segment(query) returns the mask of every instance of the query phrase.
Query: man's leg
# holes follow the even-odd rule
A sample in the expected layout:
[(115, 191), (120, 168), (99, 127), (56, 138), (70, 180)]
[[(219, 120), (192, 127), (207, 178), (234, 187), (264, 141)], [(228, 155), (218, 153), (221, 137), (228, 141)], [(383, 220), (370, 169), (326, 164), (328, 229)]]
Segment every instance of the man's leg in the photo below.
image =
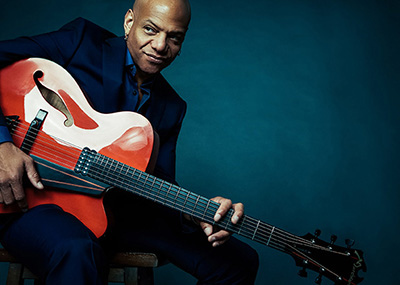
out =
[(172, 263), (199, 279), (199, 284), (254, 284), (258, 268), (258, 256), (255, 250), (246, 244), (233, 237), (223, 245), (213, 248), (202, 231), (182, 228), (180, 214), (176, 212), (157, 205), (145, 200), (137, 199), (141, 202), (132, 203), (130, 209), (118, 215), (117, 225), (109, 235), (110, 240), (115, 250), (132, 250), (154, 252), (166, 258)]
[(105, 274), (107, 266), (106, 259), (104, 252), (93, 233), (89, 230), (76, 218), (54, 205), (41, 205), (30, 210), (14, 221), (11, 224), (3, 233), (1, 237), (1, 242), (8, 251), (48, 284), (72, 284), (76, 285), (99, 284), (103, 284), (104, 280), (101, 275)]

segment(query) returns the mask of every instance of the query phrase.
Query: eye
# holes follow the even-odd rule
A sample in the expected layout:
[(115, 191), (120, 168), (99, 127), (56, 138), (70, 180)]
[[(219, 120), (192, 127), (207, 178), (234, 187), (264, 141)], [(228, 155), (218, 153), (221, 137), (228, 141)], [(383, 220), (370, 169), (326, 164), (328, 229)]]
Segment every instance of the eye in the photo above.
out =
[(157, 31), (152, 27), (150, 26), (145, 26), (144, 29), (144, 31), (148, 34), (152, 35), (156, 34)]
[(169, 38), (172, 42), (178, 45), (182, 44), (183, 40), (183, 37), (181, 35), (177, 34), (172, 34), (174, 35), (170, 35)]

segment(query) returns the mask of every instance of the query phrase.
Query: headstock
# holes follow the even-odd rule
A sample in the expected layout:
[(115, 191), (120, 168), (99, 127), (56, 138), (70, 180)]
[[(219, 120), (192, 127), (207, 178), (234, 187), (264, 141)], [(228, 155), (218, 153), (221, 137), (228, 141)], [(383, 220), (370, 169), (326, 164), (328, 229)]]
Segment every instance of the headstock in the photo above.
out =
[(364, 278), (358, 276), (358, 271), (362, 270), (366, 273), (366, 265), (363, 258), (363, 251), (350, 248), (355, 242), (351, 240), (346, 240), (347, 247), (343, 247), (334, 245), (337, 237), (332, 234), (330, 242), (326, 242), (318, 238), (321, 231), (317, 230), (314, 235), (309, 233), (302, 237), (289, 239), (291, 240), (286, 246), (286, 252), (292, 256), (296, 260), (296, 265), (302, 268), (299, 272), (300, 277), (307, 277), (306, 269), (310, 269), (320, 274), (315, 279), (315, 284), (321, 284), (322, 275), (333, 281), (338, 285), (346, 284), (351, 285), (359, 284)]

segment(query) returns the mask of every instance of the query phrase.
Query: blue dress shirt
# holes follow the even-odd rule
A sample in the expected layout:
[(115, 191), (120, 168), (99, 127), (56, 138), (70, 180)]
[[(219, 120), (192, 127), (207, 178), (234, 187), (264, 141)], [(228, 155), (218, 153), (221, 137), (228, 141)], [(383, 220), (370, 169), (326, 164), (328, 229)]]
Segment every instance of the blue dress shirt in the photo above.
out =
[(149, 100), (150, 96), (151, 87), (154, 80), (154, 76), (144, 82), (140, 87), (142, 94), (142, 98), (139, 103), (139, 89), (138, 84), (135, 78), (136, 72), (137, 71), (131, 55), (127, 48), (126, 55), (125, 66), (126, 70), (125, 74), (125, 80), (124, 87), (126, 91), (125, 94), (129, 94), (123, 99), (125, 99), (121, 106), (123, 111), (139, 111), (145, 103)]

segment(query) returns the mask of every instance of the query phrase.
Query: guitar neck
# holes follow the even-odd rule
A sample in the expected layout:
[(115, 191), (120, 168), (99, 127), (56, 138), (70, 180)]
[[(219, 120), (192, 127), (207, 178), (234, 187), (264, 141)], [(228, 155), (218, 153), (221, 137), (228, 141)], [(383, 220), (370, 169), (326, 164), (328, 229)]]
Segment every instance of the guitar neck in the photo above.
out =
[(245, 215), (241, 218), (237, 224), (231, 223), (231, 218), (234, 213), (232, 209), (218, 222), (214, 222), (214, 217), (219, 207), (218, 203), (151, 175), (88, 149), (84, 149), (76, 167), (76, 171), (95, 179), (121, 189), (135, 194), (179, 211), (194, 217), (200, 220), (217, 226), (231, 232), (284, 252), (287, 250), (287, 243), (299, 239), (298, 237), (264, 222)]

